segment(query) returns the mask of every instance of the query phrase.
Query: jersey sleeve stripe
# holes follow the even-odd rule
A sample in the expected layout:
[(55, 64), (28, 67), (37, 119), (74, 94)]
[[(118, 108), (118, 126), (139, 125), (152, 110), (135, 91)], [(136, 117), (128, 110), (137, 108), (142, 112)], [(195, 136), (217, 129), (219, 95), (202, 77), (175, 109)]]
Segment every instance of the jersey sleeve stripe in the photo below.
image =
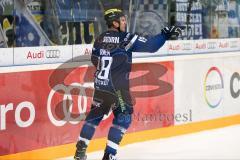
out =
[(127, 46), (125, 48), (126, 51), (129, 50), (137, 39), (138, 37), (138, 35), (134, 35), (134, 36)]

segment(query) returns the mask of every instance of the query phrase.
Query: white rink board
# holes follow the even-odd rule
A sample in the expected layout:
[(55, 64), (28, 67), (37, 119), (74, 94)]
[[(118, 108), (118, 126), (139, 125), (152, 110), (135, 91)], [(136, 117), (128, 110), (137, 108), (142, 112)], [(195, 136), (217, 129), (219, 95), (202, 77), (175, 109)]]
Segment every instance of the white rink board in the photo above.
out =
[(0, 48), (0, 66), (9, 66), (13, 65), (13, 48)]
[[(93, 44), (79, 44), (77, 45), (51, 46), (29, 47), (4, 48), (0, 49), (0, 66), (26, 65), (45, 64), (61, 63), (70, 62), (80, 62), (89, 61), (90, 59)], [(145, 53), (133, 52), (133, 59), (140, 58), (147, 58), (151, 57), (153, 60), (157, 57), (161, 57), (161, 58), (170, 56), (179, 55), (192, 55), (196, 56), (201, 53), (214, 53), (233, 52), (233, 53), (240, 50), (240, 38), (233, 38), (229, 39), (216, 39), (194, 40), (189, 40), (167, 41), (156, 53)]]
[[(194, 122), (213, 119), (227, 116), (232, 115), (240, 114), (240, 95), (238, 95), (238, 90), (240, 93), (240, 77), (236, 77), (233, 81), (233, 90), (237, 97), (235, 98), (232, 97), (230, 89), (230, 81), (233, 74), (234, 73), (240, 74), (240, 52), (239, 55), (219, 58), (216, 55), (216, 58), (197, 59), (183, 60), (179, 60), (175, 61), (175, 72), (174, 93), (175, 97), (174, 101), (175, 107), (175, 113), (185, 113), (192, 109), (192, 121)], [(219, 68), (220, 74), (215, 70), (210, 71), (208, 75), (207, 74), (210, 68), (214, 67)], [(223, 81), (223, 88), (219, 87), (221, 83), (221, 76)], [(179, 122), (175, 121), (175, 124), (184, 124)], [(204, 83), (206, 78), (206, 85)]]
[(73, 60), (74, 62), (83, 61), (90, 60), (90, 57), (92, 53), (92, 50), (93, 44), (86, 44), (82, 45), (73, 45)]

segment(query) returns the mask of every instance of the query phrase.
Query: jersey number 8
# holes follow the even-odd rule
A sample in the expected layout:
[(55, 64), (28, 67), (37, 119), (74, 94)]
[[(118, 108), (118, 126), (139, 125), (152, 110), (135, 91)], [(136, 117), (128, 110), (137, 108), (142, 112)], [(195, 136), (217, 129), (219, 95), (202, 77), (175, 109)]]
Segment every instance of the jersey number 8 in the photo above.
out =
[(97, 77), (99, 79), (105, 80), (108, 79), (109, 74), (112, 62), (112, 57), (102, 57), (101, 60), (101, 66), (100, 64), (101, 68), (100, 71)]

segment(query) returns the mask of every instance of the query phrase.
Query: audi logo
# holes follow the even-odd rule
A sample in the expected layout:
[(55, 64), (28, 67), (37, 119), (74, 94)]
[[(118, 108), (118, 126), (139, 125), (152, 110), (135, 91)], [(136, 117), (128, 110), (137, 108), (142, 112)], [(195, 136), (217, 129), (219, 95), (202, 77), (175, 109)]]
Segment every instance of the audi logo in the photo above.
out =
[(183, 43), (183, 50), (192, 50), (192, 46), (191, 43)]
[(231, 41), (230, 44), (230, 48), (238, 48), (238, 41)]
[[(68, 86), (62, 85), (64, 84), (59, 84), (52, 88), (52, 89), (49, 94), (47, 102), (47, 110), (48, 116), (51, 122), (56, 126), (62, 126), (66, 124), (68, 122), (72, 124), (77, 124), (82, 120), (86, 118), (84, 117), (87, 109), (87, 103), (86, 88), (93, 88), (93, 83), (87, 83), (81, 84), (77, 83), (73, 83)], [(55, 118), (52, 111), (52, 104), (53, 98), (56, 92), (63, 93), (64, 93), (62, 101), (64, 118), (61, 120)], [(75, 118), (71, 117), (72, 109), (73, 111), (73, 98), (71, 94), (71, 92), (73, 89), (77, 89), (80, 91), (78, 95), (77, 96), (77, 105), (79, 113), (79, 116)], [(68, 100), (72, 102), (68, 106), (66, 102), (68, 101)]]
[(213, 49), (217, 48), (217, 43), (215, 42), (211, 42), (207, 43), (208, 50), (209, 49)]
[(47, 50), (46, 53), (46, 58), (60, 58), (60, 52), (61, 54), (60, 50)]

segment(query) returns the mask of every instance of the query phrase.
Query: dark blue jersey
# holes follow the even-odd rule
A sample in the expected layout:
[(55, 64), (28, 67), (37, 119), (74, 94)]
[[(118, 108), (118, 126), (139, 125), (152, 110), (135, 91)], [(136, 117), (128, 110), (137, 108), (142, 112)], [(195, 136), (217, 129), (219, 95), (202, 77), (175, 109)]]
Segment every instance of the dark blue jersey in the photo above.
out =
[(129, 74), (131, 70), (132, 56), (132, 52), (155, 52), (165, 43), (166, 39), (165, 35), (159, 34), (153, 37), (149, 38), (142, 37), (135, 34), (124, 32), (110, 31), (106, 31), (96, 38), (93, 48), (91, 60), (92, 62), (97, 68), (95, 75), (94, 85), (96, 89), (101, 90), (109, 91), (111, 92), (115, 92), (119, 90), (124, 90), (129, 91)]

